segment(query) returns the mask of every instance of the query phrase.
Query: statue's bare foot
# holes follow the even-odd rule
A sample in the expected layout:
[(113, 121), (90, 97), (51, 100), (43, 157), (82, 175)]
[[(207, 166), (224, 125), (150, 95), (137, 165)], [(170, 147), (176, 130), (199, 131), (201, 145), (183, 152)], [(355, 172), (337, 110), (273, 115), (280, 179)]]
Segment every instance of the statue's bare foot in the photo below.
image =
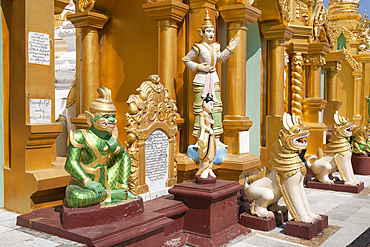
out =
[(215, 178), (216, 178), (216, 176), (211, 168), (210, 170), (209, 168), (209, 175)]
[(315, 214), (311, 212), (310, 215), (310, 216), (312, 219), (316, 219), (319, 220), (323, 218), (319, 215), (317, 214)]
[(311, 217), (307, 215), (308, 216), (303, 217), (301, 220), (306, 223), (314, 223), (315, 221), (315, 219), (311, 219)]
[(330, 180), (326, 182), (330, 185), (335, 183), (334, 182), (333, 180), (332, 180)]
[(204, 179), (208, 178), (209, 170), (209, 168), (205, 169), (201, 174), (200, 177)]

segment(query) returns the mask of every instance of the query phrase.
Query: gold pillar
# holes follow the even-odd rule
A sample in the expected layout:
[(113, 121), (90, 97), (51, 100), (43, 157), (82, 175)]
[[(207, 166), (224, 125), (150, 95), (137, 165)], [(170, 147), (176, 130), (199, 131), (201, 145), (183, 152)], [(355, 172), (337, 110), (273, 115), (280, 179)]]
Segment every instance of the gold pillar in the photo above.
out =
[[(268, 100), (267, 105), (266, 128), (266, 147), (264, 156), (266, 157), (266, 161), (268, 161), (270, 157), (270, 153), (272, 149), (272, 144), (277, 140), (279, 132), (282, 126), (282, 120), (284, 104), (284, 62), (285, 58), (284, 53), (284, 48), (285, 42), (291, 39), (295, 30), (288, 26), (278, 25), (280, 26), (271, 26), (264, 24), (261, 29), (264, 36), (268, 42), (268, 87), (267, 98)], [(261, 165), (267, 165), (266, 163)]]
[(341, 64), (345, 58), (345, 55), (341, 49), (340, 51), (332, 52), (326, 55), (326, 63), (323, 67), (325, 70), (326, 97), (327, 101), (324, 111), (323, 122), (328, 126), (330, 131), (332, 126), (334, 126), (334, 115), (341, 105), (343, 103), (337, 99), (337, 89), (338, 73), (341, 69)]
[(247, 44), (247, 25), (256, 22), (261, 13), (260, 10), (249, 5), (235, 4), (237, 5), (224, 5), (219, 7), (221, 15), (225, 22), (228, 23), (228, 42), (233, 38), (240, 37), (240, 42), (232, 56), (228, 59), (227, 66), (227, 93), (230, 97), (227, 97), (227, 114), (224, 118), (223, 124), (225, 130), (224, 137), (224, 141), (228, 146), (228, 156), (222, 163), (217, 171), (218, 178), (232, 180), (244, 183), (244, 175), (256, 169), (260, 165), (260, 161), (258, 157), (245, 151), (240, 147), (242, 131), (248, 131), (252, 124), (248, 117), (245, 116), (246, 112), (246, 66)]
[(362, 90), (361, 99), (362, 97), (361, 106), (361, 115), (363, 116), (362, 123), (363, 124), (367, 125), (368, 122), (370, 117), (368, 113), (368, 108), (367, 103), (365, 99), (365, 97), (369, 97), (370, 89), (370, 53), (368, 52), (363, 52), (356, 55), (355, 54), (355, 59), (360, 63), (362, 64), (362, 73), (363, 71), (362, 78)]
[(158, 73), (165, 88), (169, 90), (172, 99), (176, 99), (176, 94), (174, 84), (176, 76), (177, 62), (177, 23), (182, 21), (189, 8), (190, 7), (178, 0), (166, 0), (144, 4), (142, 6), (144, 10), (152, 20), (158, 21)]
[(313, 43), (309, 45), (308, 51), (308, 55), (306, 57), (306, 64), (309, 68), (308, 70), (308, 74), (307, 97), (303, 102), (303, 109), (304, 117), (303, 119), (304, 125), (311, 127), (310, 131), (310, 135), (308, 138), (308, 145), (306, 153), (311, 155), (315, 154), (320, 147), (324, 151), (324, 144), (326, 144), (326, 136), (328, 128), (323, 122), (320, 122), (319, 116), (320, 112), (325, 108), (327, 101), (321, 98), (321, 69), (325, 62), (324, 54), (325, 56), (329, 50), (329, 45), (325, 43)]
[(354, 108), (353, 112), (354, 114), (352, 119), (354, 120), (356, 125), (358, 126), (361, 125), (362, 120), (361, 109), (361, 101), (365, 101), (364, 100), (361, 96), (362, 84), (362, 72), (353, 72), (352, 74), (354, 78), (354, 100), (353, 105), (354, 103)]
[(294, 114), (302, 118), (303, 118), (303, 97), (304, 99), (303, 90), (303, 58), (302, 54), (299, 52), (294, 54), (291, 60), (291, 68), (292, 74), (291, 72), (292, 92), (292, 100), (291, 104), (292, 108), (291, 110), (292, 114)]
[[(55, 164), (55, 140), (62, 130), (62, 126), (55, 123), (55, 116), (54, 51), (53, 42), (54, 34), (54, 1), (20, 0), (18, 1), (11, 1), (1, 6), (6, 13), (5, 18), (9, 32), (8, 36), (10, 45), (7, 49), (6, 54), (11, 62), (5, 69), (4, 75), (9, 76), (9, 90), (9, 112), (4, 112), (9, 114), (9, 150), (9, 165), (4, 167), (4, 202), (7, 209), (23, 213), (28, 213), (33, 209), (52, 205), (54, 203), (62, 203), (65, 187), (68, 183), (69, 176), (60, 164)], [(30, 52), (28, 48), (28, 39), (30, 32), (49, 35), (47, 42), (49, 43), (49, 64), (37, 64), (29, 61)], [(30, 99), (46, 99), (51, 101), (50, 111), (51, 109), (50, 123), (31, 124)]]
[(76, 128), (88, 128), (88, 126), (85, 119), (84, 112), (88, 110), (89, 105), (98, 97), (97, 90), (99, 87), (99, 77), (100, 73), (99, 60), (99, 40), (98, 29), (102, 29), (108, 20), (108, 16), (99, 13), (87, 11), (68, 15), (68, 19), (73, 23), (75, 27), (80, 29), (81, 51), (81, 60), (76, 62), (80, 64), (80, 83), (79, 87), (80, 95), (80, 105), (79, 110), (80, 114), (77, 119), (75, 118), (71, 118), (71, 122), (76, 125)]

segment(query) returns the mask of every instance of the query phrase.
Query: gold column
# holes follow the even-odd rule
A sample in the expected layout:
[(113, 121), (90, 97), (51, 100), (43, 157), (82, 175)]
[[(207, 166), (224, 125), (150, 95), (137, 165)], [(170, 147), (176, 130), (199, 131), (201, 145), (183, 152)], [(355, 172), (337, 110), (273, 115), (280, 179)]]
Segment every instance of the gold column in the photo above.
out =
[(332, 52), (326, 55), (326, 64), (322, 67), (325, 69), (326, 77), (325, 75), (326, 92), (326, 96), (327, 102), (324, 111), (323, 122), (328, 126), (330, 131), (332, 126), (334, 126), (334, 115), (341, 105), (343, 103), (337, 99), (337, 89), (338, 73), (341, 69), (341, 64), (345, 58), (345, 54), (341, 49), (340, 51)]
[(324, 58), (320, 55), (308, 55), (307, 59), (309, 67), (309, 75), (307, 91), (308, 98), (304, 99), (303, 104), (304, 108), (303, 112), (304, 116), (303, 120), (304, 124), (311, 127), (310, 131), (310, 135), (308, 138), (308, 142), (309, 144), (306, 153), (309, 154), (316, 154), (318, 148), (324, 149), (324, 145), (326, 142), (326, 137), (327, 127), (324, 123), (319, 121), (319, 112), (324, 109), (326, 104), (326, 100), (320, 98), (321, 94), (321, 67), (325, 62)]
[(353, 114), (354, 112), (353, 119), (354, 121), (357, 126), (361, 125), (362, 120), (361, 109), (361, 102), (365, 100), (361, 97), (362, 83), (362, 72), (353, 72), (352, 74), (354, 78), (354, 107)]
[(268, 86), (267, 98), (268, 100), (267, 105), (266, 128), (266, 147), (265, 151), (266, 162), (270, 157), (270, 153), (272, 149), (272, 144), (277, 140), (279, 132), (282, 126), (282, 120), (284, 104), (284, 49), (285, 41), (289, 40), (293, 37), (294, 31), (291, 27), (282, 25), (272, 26), (264, 24), (261, 29), (264, 36), (268, 42)]
[(71, 122), (75, 124), (77, 128), (87, 128), (88, 126), (85, 119), (84, 113), (88, 108), (90, 104), (98, 95), (96, 90), (99, 88), (99, 69), (100, 71), (99, 62), (99, 40), (98, 29), (102, 29), (108, 20), (108, 16), (99, 13), (87, 11), (68, 15), (68, 19), (73, 23), (75, 27), (81, 29), (81, 60), (79, 61), (80, 65), (80, 86), (79, 84), (80, 94), (80, 115), (76, 118), (72, 118)]
[(230, 5), (221, 5), (219, 9), (222, 17), (228, 25), (228, 41), (239, 36), (240, 42), (233, 54), (228, 60), (227, 65), (227, 93), (230, 97), (226, 98), (227, 104), (227, 114), (224, 118), (223, 124), (225, 130), (224, 137), (224, 141), (228, 146), (228, 155), (217, 171), (218, 178), (237, 181), (244, 183), (244, 175), (254, 170), (260, 165), (260, 161), (257, 156), (247, 153), (240, 147), (241, 139), (241, 132), (248, 131), (252, 124), (248, 117), (245, 116), (246, 112), (246, 66), (247, 44), (247, 25), (256, 22), (261, 13), (260, 10), (249, 5), (242, 4)]
[(190, 6), (184, 4), (179, 0), (165, 0), (161, 1), (144, 4), (142, 6), (144, 10), (153, 21), (158, 21), (158, 73), (165, 88), (169, 90), (172, 99), (176, 99), (176, 95), (174, 85), (177, 70), (177, 27), (178, 29), (177, 23), (182, 21)]
[(369, 97), (370, 89), (370, 53), (368, 52), (362, 52), (356, 55), (355, 54), (355, 59), (360, 63), (362, 64), (362, 73), (363, 71), (362, 78), (362, 89), (361, 100), (362, 98), (361, 105), (361, 115), (363, 116), (362, 123), (363, 124), (367, 125), (369, 117), (370, 117), (368, 113), (368, 108), (366, 100), (362, 100), (366, 98), (364, 97)]

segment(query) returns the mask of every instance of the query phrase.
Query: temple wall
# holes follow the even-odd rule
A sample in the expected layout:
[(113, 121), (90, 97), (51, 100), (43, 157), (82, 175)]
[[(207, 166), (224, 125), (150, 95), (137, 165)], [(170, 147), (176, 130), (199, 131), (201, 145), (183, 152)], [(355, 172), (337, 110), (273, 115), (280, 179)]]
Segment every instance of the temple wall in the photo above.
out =
[[(0, 122), (0, 207), (4, 207), (4, 176), (3, 172), (4, 164), (4, 119), (5, 118), (1, 117)], [(0, 88), (3, 88), (3, 65), (2, 60), (3, 62), (3, 57), (2, 46), (3, 48), (2, 37), (0, 40)], [(0, 116), (3, 116), (4, 112), (3, 111), (4, 104), (3, 103), (3, 97), (4, 91), (0, 89)], [(2, 32), (2, 21), (0, 17), (0, 35)], [(1, 3), (0, 1), (0, 5), (1, 7)]]
[(126, 102), (130, 94), (135, 94), (137, 89), (143, 81), (147, 80), (149, 75), (158, 73), (158, 52), (157, 23), (149, 18), (142, 8), (142, 1), (116, 1), (106, 13), (110, 18), (104, 28), (104, 32), (100, 38), (100, 54), (101, 58), (100, 73), (100, 86), (103, 85), (111, 89), (113, 102), (117, 109), (117, 123), (119, 131), (119, 141), (124, 144), (126, 137), (126, 132), (124, 131), (125, 123), (125, 114), (127, 111), (127, 106)]
[(348, 62), (343, 62), (342, 65), (342, 69), (338, 74), (338, 76), (337, 97), (339, 101), (342, 101), (342, 105), (340, 109), (339, 110), (339, 114), (349, 119), (350, 120), (352, 120), (353, 115), (354, 101), (354, 91), (353, 86), (354, 88), (353, 82), (354, 80), (352, 74), (352, 70), (348, 64), (346, 63)]
[(253, 123), (253, 124), (249, 131), (249, 135), (250, 153), (260, 157), (260, 139), (261, 101), (261, 58), (261, 40), (259, 32), (258, 24), (257, 22), (252, 25), (248, 25), (247, 44), (247, 58), (246, 75), (247, 73), (246, 82), (246, 116), (248, 116)]

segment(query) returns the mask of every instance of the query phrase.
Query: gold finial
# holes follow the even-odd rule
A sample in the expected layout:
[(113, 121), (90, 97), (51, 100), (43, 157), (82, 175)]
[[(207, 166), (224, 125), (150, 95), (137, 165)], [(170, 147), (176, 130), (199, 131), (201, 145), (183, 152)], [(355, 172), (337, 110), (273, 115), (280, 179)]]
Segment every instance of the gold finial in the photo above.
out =
[(89, 109), (91, 113), (108, 112), (116, 112), (116, 109), (114, 105), (113, 104), (111, 97), (111, 90), (103, 86), (101, 87), (103, 88), (98, 88), (97, 90), (99, 94), (99, 97), (93, 102), (89, 105)]

